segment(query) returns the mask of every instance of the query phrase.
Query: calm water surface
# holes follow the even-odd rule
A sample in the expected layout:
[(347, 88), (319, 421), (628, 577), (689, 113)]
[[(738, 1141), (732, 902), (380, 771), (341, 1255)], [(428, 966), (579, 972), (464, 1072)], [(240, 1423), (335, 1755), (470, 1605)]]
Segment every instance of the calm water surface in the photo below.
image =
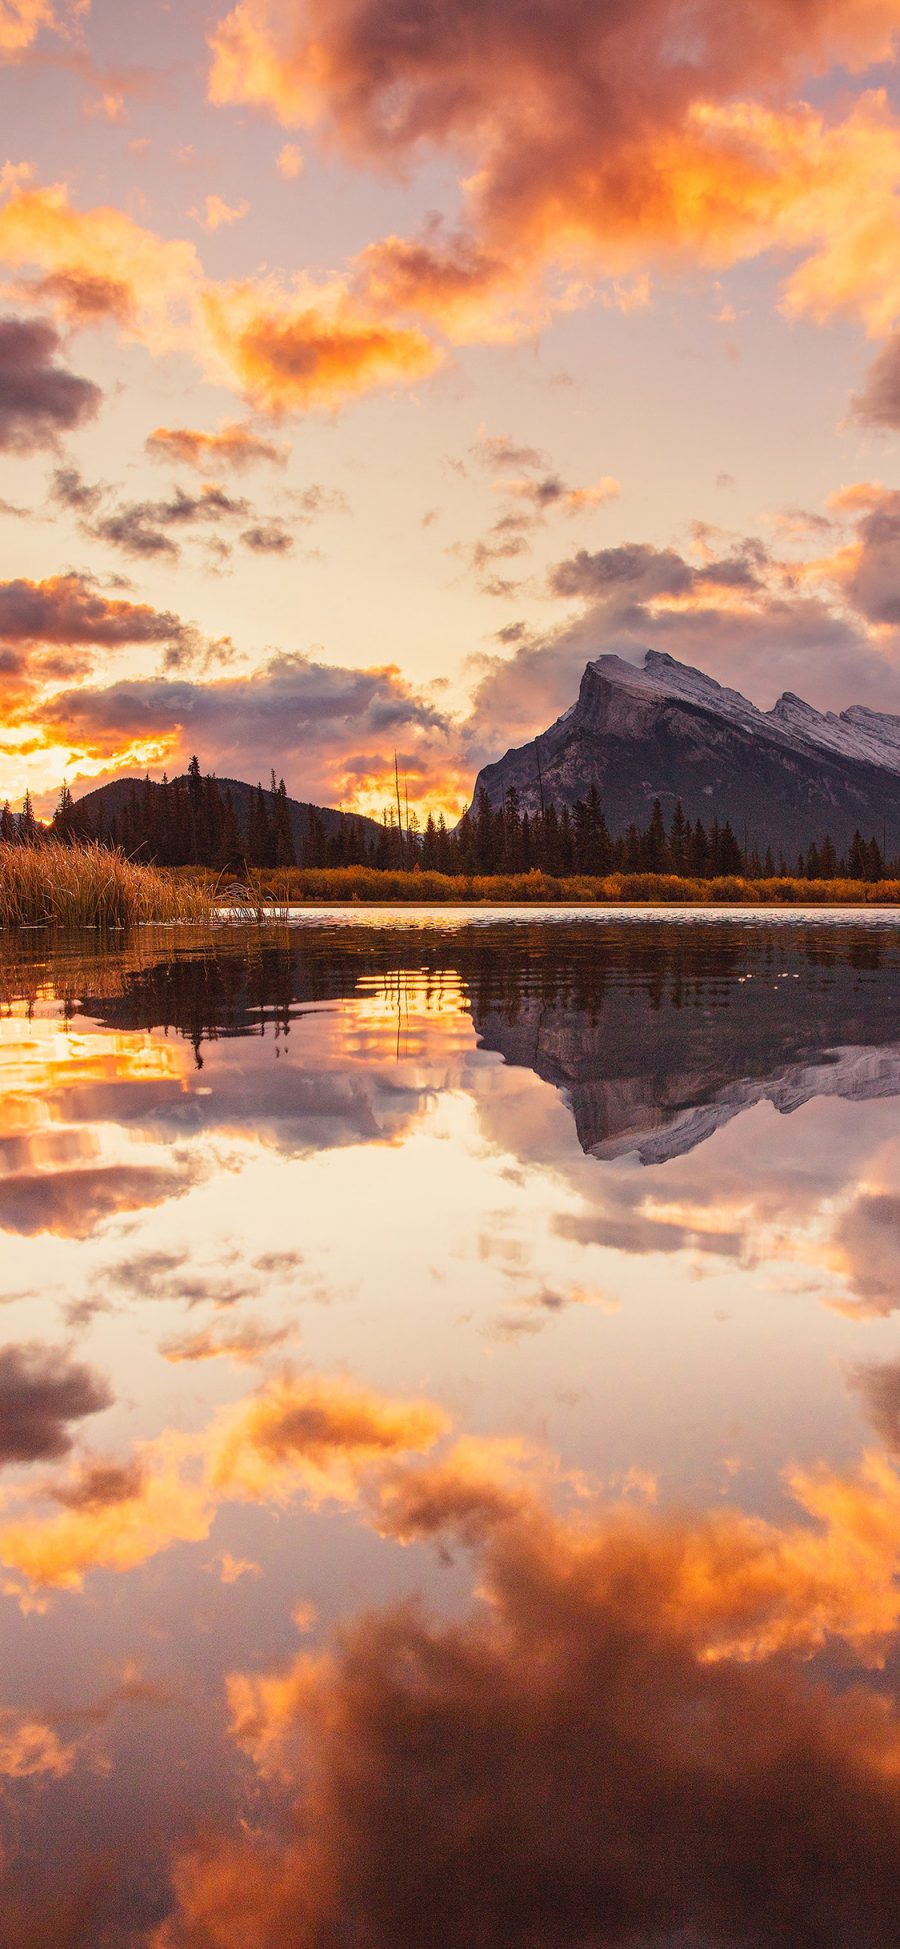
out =
[(900, 929), (889, 917), (724, 919), (318, 916), (293, 929), (146, 932), (109, 951), (33, 940), (0, 950), (0, 1943), (3, 1949), (394, 1949), (895, 1949), (900, 1937)]

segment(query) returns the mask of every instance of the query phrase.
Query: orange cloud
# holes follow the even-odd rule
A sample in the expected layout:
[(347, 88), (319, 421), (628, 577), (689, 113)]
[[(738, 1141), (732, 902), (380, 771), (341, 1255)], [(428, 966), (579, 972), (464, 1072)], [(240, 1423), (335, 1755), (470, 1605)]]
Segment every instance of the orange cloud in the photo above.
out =
[(284, 465), (290, 449), (258, 434), (250, 426), (234, 423), (225, 423), (214, 433), (183, 427), (179, 428), (157, 427), (145, 442), (150, 458), (192, 466), (201, 471), (229, 468), (240, 470), (262, 461)]
[(87, 1572), (97, 1569), (128, 1572), (177, 1541), (202, 1541), (208, 1536), (212, 1511), (210, 1495), (201, 1479), (192, 1479), (187, 1468), (194, 1451), (186, 1437), (165, 1435), (138, 1451), (139, 1473), (135, 1476), (134, 1493), (107, 1500), (71, 1498), (58, 1514), (45, 1518), (0, 1522), (0, 1563), (31, 1586), (80, 1590)]
[[(443, 354), (419, 329), (399, 323), (388, 307), (365, 295), (365, 278), (336, 278), (319, 286), (301, 278), (288, 287), (271, 278), (235, 285), (208, 280), (193, 242), (161, 238), (110, 205), (79, 211), (72, 206), (66, 186), (31, 187), (22, 168), (0, 172), (0, 260), (13, 268), (39, 272), (37, 279), (17, 285), (18, 295), (50, 301), (69, 321), (82, 326), (110, 319), (156, 354), (189, 349), (210, 378), (227, 379), (264, 411), (277, 413), (339, 406), (344, 399), (387, 384), (414, 383), (436, 370)], [(246, 205), (233, 208), (211, 195), (199, 220), (210, 230), (243, 216)]]
[(16, 1779), (44, 1777), (61, 1778), (69, 1772), (74, 1758), (75, 1747), (62, 1745), (53, 1727), (43, 1720), (21, 1717), (8, 1710), (0, 1710), (0, 1779)]
[(423, 1401), (391, 1401), (356, 1387), (297, 1377), (276, 1382), (237, 1413), (216, 1444), (211, 1463), (211, 1479), (217, 1490), (261, 1500), (277, 1499), (295, 1493), (298, 1481), (302, 1481), (305, 1496), (315, 1504), (326, 1498), (351, 1503), (357, 1499), (361, 1473), (400, 1454), (430, 1448), (445, 1430), (447, 1418), (433, 1404)]
[(280, 174), (287, 180), (293, 180), (299, 177), (303, 171), (304, 163), (303, 155), (297, 145), (288, 143), (281, 148), (277, 160), (277, 167)]
[(22, 56), (44, 27), (56, 28), (58, 23), (50, 0), (0, 0), (0, 62), (17, 60)]
[(160, 1351), (172, 1364), (229, 1357), (239, 1364), (251, 1364), (285, 1343), (294, 1330), (290, 1325), (280, 1328), (267, 1328), (250, 1320), (245, 1320), (239, 1324), (218, 1330), (211, 1328), (172, 1337), (160, 1344)]
[(551, 321), (553, 309), (563, 307), (562, 294), (556, 293), (554, 306), (549, 303), (532, 266), (517, 255), (504, 254), (463, 233), (447, 236), (438, 223), (431, 223), (421, 237), (406, 239), (393, 234), (366, 247), (353, 263), (354, 284), (377, 310), (387, 315), (413, 315), (433, 324), (457, 343), (512, 341)]
[(833, 0), (812, 10), (781, 0), (733, 13), (705, 0), (693, 9), (688, 38), (679, 0), (641, 0), (623, 14), (575, 0), (527, 14), (505, 3), (473, 13), (459, 0), (420, 18), (413, 36), (401, 7), (368, 0), (240, 0), (211, 33), (210, 99), (269, 108), (283, 124), (316, 125), (354, 161), (396, 169), (437, 148), (463, 161), (465, 225), (447, 242), (431, 228), (418, 240), (386, 239), (363, 254), (362, 273), (389, 304), (416, 311), (462, 338), (496, 330), (498, 296), (513, 304), (505, 328), (516, 330), (514, 291), (521, 296), (520, 330), (546, 306), (535, 279), (546, 266), (581, 262), (614, 277), (654, 256), (682, 252), (705, 263), (724, 264), (774, 248), (808, 253), (787, 284), (786, 307), (818, 317), (851, 308), (879, 331), (897, 311), (898, 262), (894, 201), (900, 170), (900, 133), (881, 93), (863, 97), (842, 123), (794, 102), (803, 79), (841, 63), (856, 72), (892, 56), (898, 22), (893, 0)]
[(345, 287), (299, 288), (293, 297), (266, 286), (245, 284), (226, 288), (206, 288), (202, 309), (219, 361), (249, 399), (264, 411), (276, 413), (337, 406), (346, 398), (384, 385), (410, 384), (434, 372), (442, 359), (439, 350), (421, 332), (387, 323), (355, 301)]
[(834, 512), (851, 514), (871, 512), (880, 506), (890, 496), (890, 491), (881, 482), (859, 482), (850, 484), (835, 491), (828, 496), (826, 502), (827, 507)]
[(64, 314), (83, 324), (110, 315), (124, 329), (146, 340), (154, 352), (166, 352), (190, 340), (191, 319), (203, 271), (194, 245), (186, 240), (163, 240), (111, 205), (80, 212), (71, 205), (65, 184), (35, 188), (14, 176), (0, 211), (0, 260), (15, 268), (34, 267), (44, 274), (36, 287), (37, 295), (50, 298)]
[(202, 213), (195, 210), (190, 213), (205, 229), (213, 232), (224, 226), (229, 226), (243, 219), (250, 209), (249, 201), (243, 200), (237, 205), (230, 205), (218, 195), (214, 193), (206, 196)]
[(20, 1596), (35, 1588), (81, 1589), (85, 1576), (98, 1568), (126, 1574), (176, 1542), (206, 1541), (221, 1502), (235, 1499), (283, 1504), (300, 1494), (313, 1507), (328, 1499), (349, 1507), (358, 1502), (363, 1487), (403, 1455), (429, 1449), (446, 1429), (446, 1416), (429, 1401), (393, 1400), (341, 1381), (283, 1376), (234, 1409), (225, 1410), (206, 1430), (193, 1437), (167, 1432), (139, 1446), (129, 1464), (83, 1463), (69, 1480), (48, 1485), (56, 1512), (40, 1519), (30, 1504), (28, 1517), (3, 1520), (3, 1511), (15, 1507), (12, 1493), (0, 1507), (0, 1561)]

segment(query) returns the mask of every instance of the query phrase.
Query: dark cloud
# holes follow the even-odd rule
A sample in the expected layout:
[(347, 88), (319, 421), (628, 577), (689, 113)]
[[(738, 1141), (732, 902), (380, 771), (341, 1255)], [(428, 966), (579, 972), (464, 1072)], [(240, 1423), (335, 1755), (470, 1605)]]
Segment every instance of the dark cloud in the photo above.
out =
[(566, 498), (570, 491), (558, 475), (547, 475), (523, 485), (523, 494), (541, 509), (552, 506)]
[(900, 1197), (887, 1193), (871, 1192), (860, 1195), (841, 1217), (833, 1235), (833, 1241), (845, 1261), (848, 1283), (867, 1311), (888, 1314), (900, 1306)]
[(105, 491), (102, 485), (88, 483), (75, 465), (67, 465), (54, 470), (50, 488), (51, 498), (58, 504), (81, 515), (86, 515), (95, 512), (103, 499)]
[(243, 531), (240, 538), (244, 545), (253, 553), (283, 555), (291, 553), (294, 547), (294, 539), (290, 531), (282, 522), (274, 520), (256, 524)]
[(0, 1180), (0, 1228), (29, 1237), (46, 1231), (61, 1237), (87, 1238), (101, 1222), (121, 1212), (134, 1211), (156, 1206), (185, 1193), (196, 1180), (197, 1170), (186, 1163), (178, 1168), (131, 1166), (113, 1166), (10, 1174)]
[(254, 1269), (277, 1276), (291, 1273), (304, 1263), (304, 1254), (294, 1250), (268, 1252), (256, 1258), (253, 1262)]
[(110, 318), (120, 324), (127, 324), (133, 316), (135, 307), (131, 290), (126, 282), (90, 272), (82, 268), (71, 267), (51, 273), (24, 286), (29, 298), (50, 301), (74, 324), (80, 326), (96, 324)]
[(490, 471), (501, 473), (543, 468), (546, 464), (543, 454), (534, 447), (517, 443), (507, 436), (489, 436), (481, 439), (470, 450), (474, 458)]
[(106, 1283), (113, 1289), (139, 1299), (183, 1303), (187, 1308), (208, 1303), (217, 1309), (227, 1308), (246, 1298), (254, 1289), (254, 1282), (231, 1278), (219, 1269), (210, 1273), (186, 1270), (186, 1261), (180, 1254), (151, 1251), (137, 1254), (109, 1267), (105, 1275)]
[(127, 555), (137, 558), (166, 558), (176, 560), (179, 554), (178, 546), (158, 527), (153, 526), (148, 518), (148, 504), (132, 504), (99, 519), (90, 527), (92, 536), (117, 548)]
[(177, 485), (169, 499), (148, 504), (152, 518), (161, 525), (175, 527), (208, 521), (215, 522), (221, 519), (245, 518), (252, 510), (246, 499), (229, 496), (223, 488), (213, 485), (205, 485), (197, 495), (190, 495)]
[(441, 712), (391, 668), (356, 670), (316, 663), (301, 655), (280, 655), (254, 674), (208, 683), (164, 677), (118, 683), (103, 689), (83, 687), (58, 693), (46, 706), (45, 719), (100, 757), (112, 755), (140, 730), (142, 736), (184, 726), (184, 756), (199, 747), (220, 775), (265, 777), (273, 763), (288, 776), (296, 769), (298, 748), (304, 753), (304, 794), (327, 804), (342, 782), (341, 767), (356, 750), (365, 750), (385, 773), (390, 769), (392, 751), (402, 733), (415, 747), (433, 748), (445, 757), (448, 724)]
[(229, 496), (220, 486), (207, 485), (197, 494), (188, 494), (177, 485), (168, 499), (124, 503), (91, 524), (87, 531), (95, 538), (104, 541), (135, 557), (160, 557), (177, 558), (179, 550), (169, 531), (248, 518), (253, 512), (250, 502)]
[(682, 594), (693, 590), (696, 572), (675, 550), (656, 548), (644, 543), (630, 543), (591, 553), (582, 549), (572, 558), (556, 565), (549, 577), (551, 593), (565, 598), (578, 597), (589, 599), (604, 597), (617, 590), (626, 590), (633, 600), (639, 601), (663, 594)]
[(70, 1480), (51, 1486), (50, 1493), (56, 1502), (69, 1509), (91, 1512), (117, 1506), (125, 1502), (135, 1500), (142, 1494), (145, 1478), (143, 1468), (137, 1460), (122, 1464), (113, 1462), (95, 1461), (86, 1462), (79, 1473)]
[(72, 572), (38, 582), (20, 578), (0, 583), (0, 641), (10, 642), (108, 647), (176, 640), (183, 634), (183, 625), (174, 614), (104, 594), (94, 579), (86, 575)]
[(170, 1296), (169, 1281), (171, 1275), (177, 1274), (183, 1269), (185, 1261), (183, 1254), (156, 1251), (138, 1253), (109, 1267), (106, 1276), (111, 1283), (138, 1297), (155, 1296), (160, 1290), (160, 1282), (163, 1282), (163, 1296)]
[(498, 561), (513, 560), (529, 552), (528, 532), (524, 524), (514, 518), (501, 518), (491, 529), (488, 536), (474, 544), (471, 550), (471, 563), (476, 573), (482, 576)]
[(329, 513), (346, 513), (349, 509), (347, 498), (340, 489), (329, 488), (317, 483), (313, 483), (303, 489), (288, 489), (282, 497), (296, 519), (309, 522)]
[(411, 240), (392, 235), (368, 246), (356, 260), (356, 286), (369, 302), (381, 309), (412, 313), (427, 319), (433, 319), (446, 328), (452, 326), (455, 312), (464, 315), (469, 303), (509, 282), (509, 269), (503, 257), (479, 244), (475, 238), (462, 231), (448, 231), (440, 217), (428, 219), (420, 236)]
[(57, 444), (60, 434), (75, 429), (96, 415), (102, 400), (100, 388), (56, 362), (61, 343), (59, 333), (48, 320), (0, 318), (0, 449), (25, 454)]
[(846, 584), (847, 597), (866, 620), (876, 625), (900, 625), (900, 492), (884, 490), (877, 506), (863, 515), (857, 526), (858, 546), (857, 560)]
[(900, 1361), (858, 1367), (851, 1376), (854, 1384), (864, 1396), (866, 1416), (886, 1447), (896, 1454), (900, 1454)]
[(87, 1367), (73, 1361), (67, 1353), (36, 1344), (0, 1349), (0, 1465), (60, 1458), (72, 1448), (71, 1423), (108, 1408), (113, 1398), (107, 1384)]
[(892, 430), (900, 430), (900, 334), (894, 334), (884, 345), (868, 370), (862, 390), (852, 398), (851, 407), (854, 417), (865, 425)]
[(699, 579), (706, 583), (719, 587), (752, 590), (760, 586), (760, 576), (752, 561), (743, 556), (704, 564)]

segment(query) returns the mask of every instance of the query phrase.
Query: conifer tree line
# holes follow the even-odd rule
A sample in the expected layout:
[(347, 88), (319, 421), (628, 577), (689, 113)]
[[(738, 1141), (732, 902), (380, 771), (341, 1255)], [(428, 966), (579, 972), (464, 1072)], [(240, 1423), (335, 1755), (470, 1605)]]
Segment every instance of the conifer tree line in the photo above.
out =
[(515, 786), (509, 789), (501, 806), (494, 808), (484, 787), (453, 829), (430, 813), (422, 830), (413, 811), (405, 817), (386, 807), (379, 828), (347, 815), (331, 833), (315, 807), (307, 805), (306, 835), (299, 850), (295, 844), (285, 783), (271, 772), (269, 787), (252, 790), (246, 822), (239, 818), (232, 792), (212, 775), (203, 774), (195, 755), (184, 778), (134, 781), (123, 807), (98, 831), (64, 784), (49, 830), (36, 821), (29, 793), (18, 813), (6, 803), (0, 811), (0, 840), (37, 845), (46, 834), (72, 845), (92, 840), (120, 848), (127, 856), (165, 866), (199, 865), (225, 870), (361, 865), (386, 870), (421, 868), (451, 875), (516, 875), (536, 869), (554, 877), (652, 873), (702, 879), (734, 875), (753, 879), (794, 876), (815, 880), (846, 878), (870, 882), (900, 875), (900, 859), (887, 860), (876, 838), (856, 832), (845, 855), (839, 855), (829, 834), (789, 860), (784, 854), (740, 845), (730, 823), (689, 821), (679, 800), (667, 825), (659, 798), (645, 828), (631, 824), (624, 835), (611, 836), (597, 786), (571, 807), (545, 803), (541, 812), (523, 811)]
[(439, 870), (469, 874), (522, 873), (537, 868), (553, 876), (585, 875), (601, 877), (615, 872), (669, 874), (697, 879), (734, 875), (753, 878), (798, 876), (813, 879), (850, 878), (873, 881), (898, 872), (900, 862), (887, 863), (877, 842), (856, 832), (846, 855), (840, 857), (829, 835), (789, 860), (767, 848), (761, 858), (757, 849), (741, 847), (729, 822), (689, 822), (678, 800), (667, 827), (659, 798), (655, 800), (646, 828), (631, 824), (624, 835), (611, 837), (597, 786), (592, 786), (586, 798), (577, 800), (574, 807), (546, 804), (540, 813), (522, 812), (517, 791), (511, 786), (500, 808), (493, 807), (483, 787), (452, 833), (429, 816), (422, 839), (421, 865)]

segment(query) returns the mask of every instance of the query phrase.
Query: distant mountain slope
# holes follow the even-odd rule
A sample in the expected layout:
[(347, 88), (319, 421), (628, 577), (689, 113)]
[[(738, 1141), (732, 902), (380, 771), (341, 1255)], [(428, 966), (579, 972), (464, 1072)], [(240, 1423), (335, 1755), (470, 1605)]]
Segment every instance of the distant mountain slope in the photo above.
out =
[(597, 784), (612, 833), (623, 833), (632, 821), (643, 827), (654, 799), (660, 797), (667, 819), (678, 797), (691, 821), (729, 820), (740, 843), (783, 850), (789, 860), (827, 832), (844, 851), (856, 828), (885, 842), (888, 854), (900, 851), (900, 718), (856, 706), (840, 714), (820, 713), (789, 692), (768, 712), (665, 653), (648, 650), (642, 669), (610, 654), (586, 665), (577, 701), (545, 733), (482, 769), (476, 782), (497, 808), (511, 785), (517, 789), (523, 811), (537, 812), (541, 799), (571, 806)]
[[(354, 814), (346, 814), (336, 809), (308, 804), (289, 798), (287, 802), (294, 846), (299, 858), (309, 834), (310, 810), (322, 823), (326, 836), (330, 837), (348, 822), (362, 830), (369, 840), (381, 832), (381, 828), (376, 821)], [(119, 817), (127, 804), (132, 787), (142, 785), (142, 780), (129, 777), (116, 779), (83, 795), (77, 804), (87, 813), (100, 834), (108, 830), (113, 820)], [(216, 781), (222, 791), (230, 791), (236, 815), (243, 832), (247, 832), (250, 804), (257, 787), (240, 780), (220, 778)], [(271, 807), (271, 795), (267, 788), (265, 792), (267, 807)]]

